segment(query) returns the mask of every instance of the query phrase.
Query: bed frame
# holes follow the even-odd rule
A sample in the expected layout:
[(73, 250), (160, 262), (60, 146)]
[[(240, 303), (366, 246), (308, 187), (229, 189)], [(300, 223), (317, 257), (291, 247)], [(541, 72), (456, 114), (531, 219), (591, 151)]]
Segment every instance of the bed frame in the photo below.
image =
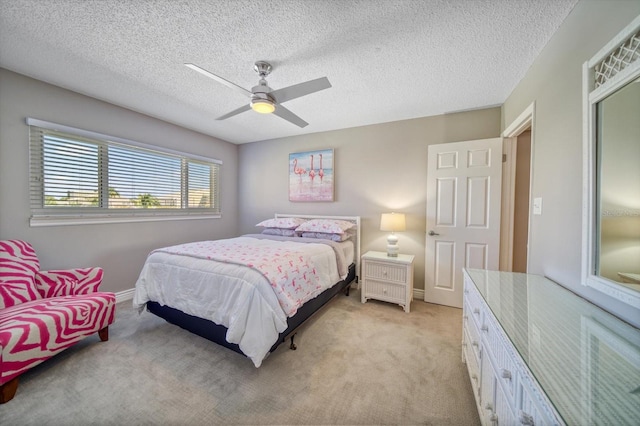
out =
[[(307, 302), (299, 308), (295, 315), (287, 319), (288, 328), (278, 335), (278, 339), (268, 353), (272, 353), (277, 347), (290, 338), (290, 349), (295, 350), (294, 338), (299, 328), (310, 318), (342, 291), (348, 297), (351, 284), (358, 281), (360, 250), (360, 216), (328, 216), (285, 214), (276, 214), (275, 218), (292, 217), (298, 217), (308, 219), (337, 219), (349, 221), (356, 224), (356, 232), (354, 244), (354, 263), (350, 265), (347, 277)], [(190, 315), (169, 306), (165, 306), (153, 301), (148, 301), (147, 310), (171, 323), (179, 326), (184, 329), (243, 355), (243, 353), (238, 345), (226, 341), (227, 327), (215, 323), (209, 320)]]

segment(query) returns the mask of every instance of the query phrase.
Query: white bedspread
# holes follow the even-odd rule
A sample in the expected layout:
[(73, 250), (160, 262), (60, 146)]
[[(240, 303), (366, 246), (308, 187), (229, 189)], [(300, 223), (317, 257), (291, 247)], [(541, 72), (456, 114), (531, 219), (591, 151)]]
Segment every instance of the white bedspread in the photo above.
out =
[[(240, 349), (259, 367), (281, 332), (287, 328), (287, 309), (291, 317), (300, 304), (316, 296), (343, 278), (339, 275), (335, 249), (324, 243), (308, 243), (245, 237), (218, 241), (223, 247), (242, 246), (251, 242), (252, 246), (265, 248), (269, 252), (284, 250), (291, 255), (304, 256), (316, 270), (318, 279), (313, 281), (314, 289), (305, 292), (306, 300), (295, 301), (295, 308), (282, 303), (271, 282), (259, 270), (236, 263), (232, 260), (214, 261), (207, 258), (203, 251), (211, 242), (203, 242), (164, 248), (152, 252), (147, 259), (137, 282), (133, 302), (141, 311), (146, 302), (151, 300), (174, 308), (191, 315), (207, 319), (228, 328), (226, 340), (239, 345)], [(299, 281), (293, 285), (300, 285)]]

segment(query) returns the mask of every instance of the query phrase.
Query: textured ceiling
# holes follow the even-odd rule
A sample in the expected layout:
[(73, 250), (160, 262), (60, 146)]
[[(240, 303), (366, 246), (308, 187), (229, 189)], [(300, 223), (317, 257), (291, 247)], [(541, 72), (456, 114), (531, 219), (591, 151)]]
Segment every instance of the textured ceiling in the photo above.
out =
[[(1, 67), (235, 143), (242, 143), (406, 119), (502, 104), (578, 0), (215, 0), (0, 0), (0, 63)], [(183, 66), (190, 61), (249, 90), (258, 80), (252, 64), (257, 60), (268, 60), (275, 67), (267, 82), (275, 89), (326, 76), (334, 87), (287, 102), (285, 106), (311, 124), (301, 129), (273, 115), (262, 115), (249, 111), (220, 122), (214, 119), (245, 104), (248, 98)]]

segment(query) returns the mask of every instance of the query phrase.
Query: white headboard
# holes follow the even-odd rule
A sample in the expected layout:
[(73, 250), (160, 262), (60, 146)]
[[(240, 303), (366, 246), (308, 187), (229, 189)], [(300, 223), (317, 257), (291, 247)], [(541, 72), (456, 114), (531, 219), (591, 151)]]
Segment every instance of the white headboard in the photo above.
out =
[(360, 278), (360, 267), (361, 245), (361, 221), (360, 216), (331, 216), (315, 215), (293, 214), (288, 214), (276, 213), (274, 218), (281, 218), (294, 217), (306, 219), (332, 219), (348, 221), (354, 223), (356, 226), (356, 231), (354, 245), (355, 254), (354, 259), (356, 267), (356, 276)]

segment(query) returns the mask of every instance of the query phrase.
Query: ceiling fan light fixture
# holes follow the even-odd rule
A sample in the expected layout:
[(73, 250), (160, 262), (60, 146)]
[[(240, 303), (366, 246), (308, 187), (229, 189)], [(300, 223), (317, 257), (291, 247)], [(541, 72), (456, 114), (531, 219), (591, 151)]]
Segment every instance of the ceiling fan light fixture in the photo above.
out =
[(271, 100), (267, 99), (252, 99), (251, 104), (251, 108), (255, 111), (262, 114), (267, 114), (275, 112), (275, 105)]

